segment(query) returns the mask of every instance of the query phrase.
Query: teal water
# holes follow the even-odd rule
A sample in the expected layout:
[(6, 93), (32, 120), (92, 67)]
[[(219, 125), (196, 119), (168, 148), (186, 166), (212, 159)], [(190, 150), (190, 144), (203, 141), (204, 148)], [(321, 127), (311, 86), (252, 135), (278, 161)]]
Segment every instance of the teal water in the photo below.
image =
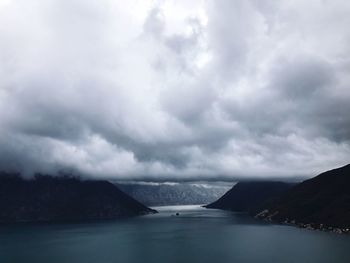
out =
[[(195, 206), (158, 207), (159, 214), (120, 220), (94, 223), (74, 224), (49, 224), (41, 225), (29, 224), (5, 226), (0, 226), (0, 263), (137, 263), (168, 262), (166, 263), (197, 262), (229, 262), (248, 263), (252, 262), (271, 263), (291, 262), (306, 263), (350, 263), (350, 236), (314, 231), (285, 226), (266, 224), (246, 216), (218, 210), (209, 210)], [(180, 212), (180, 216), (174, 216), (175, 212)]]

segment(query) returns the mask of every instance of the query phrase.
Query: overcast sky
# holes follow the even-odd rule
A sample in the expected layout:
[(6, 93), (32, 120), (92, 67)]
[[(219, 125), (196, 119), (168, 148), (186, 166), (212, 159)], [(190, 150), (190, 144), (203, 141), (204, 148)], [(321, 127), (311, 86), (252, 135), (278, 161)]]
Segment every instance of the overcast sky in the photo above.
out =
[(93, 0), (0, 0), (0, 170), (19, 171), (27, 175), (37, 172), (55, 173), (63, 169), (94, 177), (120, 179), (162, 181), (201, 180), (234, 180), (238, 178), (268, 178), (309, 177), (325, 170), (350, 163), (350, 0), (292, 0), (288, 1), (232, 0), (137, 1)]

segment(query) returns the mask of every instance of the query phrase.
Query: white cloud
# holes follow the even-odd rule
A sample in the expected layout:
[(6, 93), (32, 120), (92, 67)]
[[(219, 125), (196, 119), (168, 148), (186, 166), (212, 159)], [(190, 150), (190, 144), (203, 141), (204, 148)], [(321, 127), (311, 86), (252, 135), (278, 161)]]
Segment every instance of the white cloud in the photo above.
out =
[(349, 81), (350, 63), (348, 59), (350, 34), (348, 30), (350, 5), (344, 1), (236, 1), (217, 0), (165, 1), (57, 0), (44, 1), (2, 0), (0, 7), (0, 168), (12, 170), (18, 169), (28, 174), (35, 172), (52, 172), (66, 169), (90, 176), (137, 180), (229, 180), (240, 177), (279, 177), (310, 176), (316, 173), (348, 162), (350, 125)]

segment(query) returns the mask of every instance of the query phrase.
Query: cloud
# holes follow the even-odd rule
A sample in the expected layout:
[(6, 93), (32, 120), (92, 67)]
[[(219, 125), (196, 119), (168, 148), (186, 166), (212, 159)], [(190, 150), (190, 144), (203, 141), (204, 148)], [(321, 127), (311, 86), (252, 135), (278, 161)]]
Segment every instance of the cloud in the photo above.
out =
[(92, 0), (34, 1), (13, 0), (0, 3), (0, 170), (18, 170), (29, 176), (36, 172), (58, 173), (62, 171), (70, 171), (87, 176), (126, 180), (160, 181), (233, 180), (240, 178), (273, 178), (306, 177), (349, 162), (350, 150), (350, 93), (349, 84), (350, 62), (348, 58), (350, 34), (348, 30), (350, 5), (343, 1), (255, 1), (226, 0), (210, 1), (128, 1)]

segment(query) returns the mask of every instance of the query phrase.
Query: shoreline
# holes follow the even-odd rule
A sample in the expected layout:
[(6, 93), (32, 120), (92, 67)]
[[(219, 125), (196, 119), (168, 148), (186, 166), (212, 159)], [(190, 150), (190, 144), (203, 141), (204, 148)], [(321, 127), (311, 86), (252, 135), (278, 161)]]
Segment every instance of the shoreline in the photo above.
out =
[(285, 219), (284, 221), (274, 220), (273, 217), (274, 216), (279, 213), (277, 211), (271, 214), (267, 214), (269, 213), (268, 209), (263, 211), (253, 216), (254, 218), (268, 222), (291, 226), (309, 230), (319, 231), (332, 233), (341, 234), (350, 234), (350, 227), (340, 227), (332, 226), (321, 223), (308, 223), (298, 222), (297, 220), (293, 219)]

